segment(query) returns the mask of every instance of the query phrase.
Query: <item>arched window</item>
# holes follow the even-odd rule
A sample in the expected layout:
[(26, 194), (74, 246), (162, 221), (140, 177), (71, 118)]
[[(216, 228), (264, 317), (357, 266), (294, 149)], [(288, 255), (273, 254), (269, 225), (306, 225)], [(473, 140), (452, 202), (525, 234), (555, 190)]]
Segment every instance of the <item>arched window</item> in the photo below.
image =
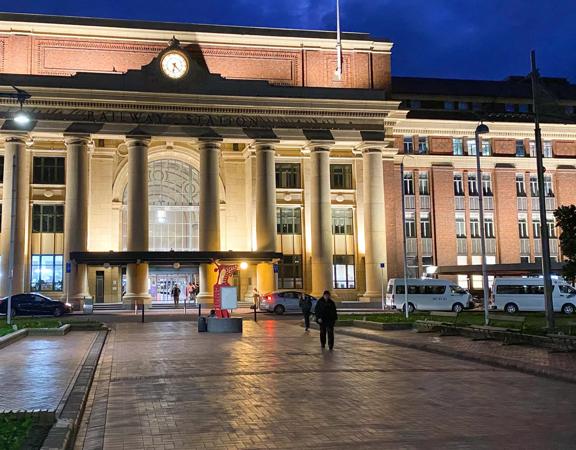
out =
[[(190, 165), (176, 160), (165, 159), (149, 162), (149, 251), (197, 251), (199, 246), (199, 172)], [(126, 251), (127, 239), (127, 188), (123, 195), (122, 222), (122, 248)]]

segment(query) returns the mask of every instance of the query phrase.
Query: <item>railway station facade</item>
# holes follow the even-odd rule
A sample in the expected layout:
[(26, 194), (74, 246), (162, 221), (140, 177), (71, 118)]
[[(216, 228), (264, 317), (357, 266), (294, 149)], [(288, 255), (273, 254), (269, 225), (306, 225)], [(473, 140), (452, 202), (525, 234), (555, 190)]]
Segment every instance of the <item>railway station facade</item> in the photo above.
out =
[[(428, 266), (451, 267), (455, 282), (477, 288), (479, 279), (464, 268), (480, 263), (478, 190), (484, 190), (488, 263), (494, 265), (536, 265), (541, 254), (530, 84), (521, 76), (495, 82), (392, 77), (392, 43), (361, 33), (344, 34), (343, 75), (335, 78), (334, 34), (329, 32), (214, 26), (9, 14), (0, 14), (0, 93), (11, 93), (14, 85), (32, 95), (21, 107), (33, 117), (29, 124), (19, 124), (13, 119), (20, 106), (14, 99), (0, 98), (2, 172), (2, 247), (0, 295), (7, 295), (10, 243), (15, 242), (12, 292), (38, 291), (80, 303), (89, 296), (101, 303), (166, 301), (171, 286), (199, 280), (201, 301), (210, 303), (214, 275), (210, 259), (245, 263), (235, 278), (242, 298), (279, 288), (306, 290), (316, 295), (329, 288), (339, 300), (379, 300), (382, 281), (403, 274), (402, 230), (406, 231), (409, 274), (420, 277)], [(576, 103), (576, 88), (563, 79), (542, 79), (557, 98), (565, 119), (543, 123), (547, 201), (553, 259), (561, 262), (552, 212), (559, 205), (576, 203), (576, 126), (571, 124)], [(474, 131), (482, 119), (491, 132), (482, 136), (482, 180), (476, 180)], [(405, 191), (406, 221), (401, 223), (402, 185)]]

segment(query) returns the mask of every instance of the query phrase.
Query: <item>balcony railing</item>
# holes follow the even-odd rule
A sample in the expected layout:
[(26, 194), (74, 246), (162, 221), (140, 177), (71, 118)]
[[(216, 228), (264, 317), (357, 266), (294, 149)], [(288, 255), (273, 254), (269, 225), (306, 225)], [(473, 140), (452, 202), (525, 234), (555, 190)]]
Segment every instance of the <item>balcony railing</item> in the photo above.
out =
[(527, 238), (521, 238), (520, 241), (520, 255), (523, 256), (530, 256), (530, 240)]
[[(496, 255), (496, 238), (485, 238), (486, 252), (487, 255)], [(482, 255), (481, 246), (481, 238), (472, 238), (472, 255)]]
[(417, 238), (406, 238), (406, 247), (407, 255), (412, 256), (416, 256), (418, 253), (418, 247)]
[(422, 241), (422, 256), (432, 256), (433, 254), (433, 247), (432, 238), (422, 238), (421, 243)]
[(517, 207), (518, 211), (527, 211), (528, 207), (528, 202), (527, 197), (517, 197)]
[(421, 210), (430, 210), (431, 206), (431, 204), (430, 195), (421, 195), (419, 196), (420, 200), (420, 206)]
[(460, 211), (466, 210), (465, 209), (465, 197), (463, 196), (455, 196), (455, 210)]
[(457, 249), (458, 255), (467, 255), (467, 239), (465, 238), (457, 238)]
[(413, 195), (405, 195), (405, 209), (410, 210), (414, 210), (415, 208), (415, 196)]

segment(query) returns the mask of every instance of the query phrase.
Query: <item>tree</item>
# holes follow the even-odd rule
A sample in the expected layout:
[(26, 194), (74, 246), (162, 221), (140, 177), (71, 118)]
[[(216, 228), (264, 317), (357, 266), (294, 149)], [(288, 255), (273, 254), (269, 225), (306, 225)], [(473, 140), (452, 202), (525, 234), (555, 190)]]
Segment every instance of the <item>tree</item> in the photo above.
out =
[(576, 276), (576, 205), (572, 205), (568, 206), (560, 206), (554, 213), (557, 225), (561, 229), (560, 240), (560, 246), (563, 254), (566, 259), (563, 270), (563, 274), (566, 279), (574, 283)]

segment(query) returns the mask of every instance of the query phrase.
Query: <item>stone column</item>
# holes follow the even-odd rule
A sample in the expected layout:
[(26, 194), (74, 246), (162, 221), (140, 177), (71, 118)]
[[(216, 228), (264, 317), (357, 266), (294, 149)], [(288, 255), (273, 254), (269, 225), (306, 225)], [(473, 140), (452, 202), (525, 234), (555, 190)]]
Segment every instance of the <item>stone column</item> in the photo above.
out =
[[(254, 146), (256, 157), (256, 231), (257, 252), (276, 252), (276, 202), (275, 149), (274, 144), (256, 142)], [(275, 278), (272, 263), (258, 263), (257, 270), (257, 289), (262, 294), (276, 290)]]
[[(127, 252), (147, 252), (149, 243), (149, 216), (148, 193), (148, 151), (150, 140), (146, 138), (129, 138), (125, 141), (128, 148), (128, 176), (127, 217), (128, 221), (127, 234)], [(151, 298), (149, 293), (148, 280), (148, 266), (146, 262), (128, 264), (127, 269), (125, 303), (131, 305), (149, 303)]]
[[(26, 147), (26, 136), (22, 135), (6, 136), (4, 146), (5, 150), (4, 157), (2, 223), (1, 227), (2, 235), (2, 246), (0, 296), (9, 296), (9, 259), (11, 238), (14, 238), (14, 260), (12, 276), (12, 294), (27, 292), (29, 288), (29, 284), (26, 278), (28, 259), (28, 246), (30, 175), (30, 159)], [(14, 226), (12, 227), (11, 218), (14, 211)]]
[(65, 142), (67, 148), (66, 163), (66, 193), (64, 235), (64, 255), (65, 261), (71, 261), (71, 271), (67, 276), (66, 282), (68, 283), (67, 290), (68, 297), (72, 304), (79, 309), (83, 303), (83, 299), (90, 297), (87, 276), (87, 266), (83, 264), (77, 264), (70, 260), (70, 252), (87, 252), (88, 230), (89, 166), (89, 137), (68, 137)]
[(364, 213), (365, 255), (366, 291), (362, 298), (367, 301), (381, 299), (382, 273), (379, 263), (386, 263), (386, 234), (384, 200), (384, 185), (382, 148), (366, 146), (362, 148), (363, 154)]
[[(200, 162), (200, 195), (199, 218), (199, 251), (220, 251), (220, 229), (219, 162), (221, 142), (213, 140), (199, 142)], [(217, 282), (213, 264), (202, 264), (199, 271), (200, 291), (197, 299), (202, 303), (213, 303), (213, 285)]]
[(311, 156), (311, 171), (310, 188), (311, 198), (310, 202), (311, 210), (311, 231), (312, 241), (311, 245), (312, 267), (312, 295), (317, 297), (321, 296), (324, 290), (333, 290), (333, 276), (332, 272), (333, 260), (332, 218), (331, 203), (330, 178), (330, 149), (329, 145), (319, 146), (310, 146)]

